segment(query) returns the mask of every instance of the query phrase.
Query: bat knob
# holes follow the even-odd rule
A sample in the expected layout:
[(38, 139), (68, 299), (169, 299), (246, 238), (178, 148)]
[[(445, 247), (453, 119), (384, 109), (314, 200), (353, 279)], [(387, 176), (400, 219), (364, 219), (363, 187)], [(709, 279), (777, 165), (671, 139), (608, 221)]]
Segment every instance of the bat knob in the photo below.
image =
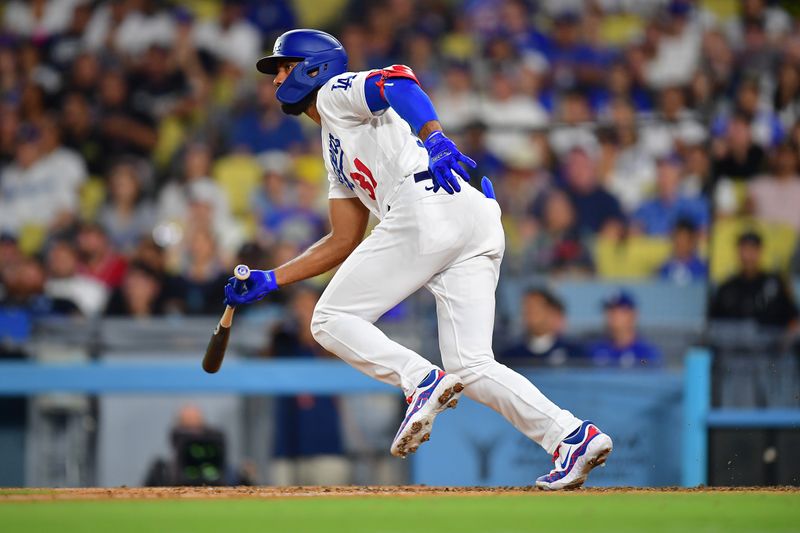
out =
[(243, 264), (235, 266), (234, 273), (234, 277), (239, 280), (243, 281), (248, 279), (250, 275), (250, 270), (248, 266)]

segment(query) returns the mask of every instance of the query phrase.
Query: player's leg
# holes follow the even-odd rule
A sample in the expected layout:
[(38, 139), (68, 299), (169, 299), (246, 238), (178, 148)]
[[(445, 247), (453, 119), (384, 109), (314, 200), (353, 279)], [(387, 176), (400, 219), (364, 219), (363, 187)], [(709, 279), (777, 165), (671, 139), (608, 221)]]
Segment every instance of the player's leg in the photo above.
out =
[(402, 387), (411, 405), (391, 446), (393, 455), (404, 455), (415, 450), (424, 440), (436, 415), (448, 407), (454, 407), (463, 387), (458, 376), (447, 375), (416, 353), (391, 340), (373, 324), (380, 316), (424, 285), (432, 275), (451, 262), (459, 251), (447, 246), (432, 246), (419, 235), (429, 229), (419, 224), (417, 213), (410, 203), (398, 204), (341, 266), (318, 302), (312, 320), (312, 334), (321, 345), (364, 373), (384, 382)]
[(311, 329), (316, 340), (324, 347), (364, 373), (383, 382), (401, 387), (408, 396), (419, 382), (432, 370), (433, 365), (418, 354), (390, 339), (373, 324), (378, 318), (419, 288), (425, 281), (425, 274), (411, 268), (401, 243), (396, 241), (396, 236), (378, 226), (368, 238), (343, 263), (321, 296), (313, 314)]
[(465, 383), (467, 396), (498, 411), (518, 429), (552, 454), (560, 442), (580, 425), (581, 421), (568, 411), (561, 409), (540, 392), (529, 380), (495, 360), (492, 349), (492, 339), (495, 309), (494, 294), (498, 275), (499, 259), (483, 255), (456, 264), (433, 278), (426, 286), (436, 297), (440, 347), (445, 370), (459, 375)]
[(552, 490), (580, 487), (594, 467), (604, 463), (612, 448), (611, 438), (589, 421), (582, 422), (568, 411), (561, 409), (540, 392), (529, 380), (494, 359), (491, 346), (495, 306), (494, 295), (500, 259), (486, 256), (477, 256), (466, 261), (460, 262), (433, 278), (427, 287), (436, 295), (440, 344), (444, 366), (447, 372), (457, 374), (462, 378), (467, 396), (498, 411), (519, 430), (554, 455), (554, 470), (536, 480), (537, 487)]

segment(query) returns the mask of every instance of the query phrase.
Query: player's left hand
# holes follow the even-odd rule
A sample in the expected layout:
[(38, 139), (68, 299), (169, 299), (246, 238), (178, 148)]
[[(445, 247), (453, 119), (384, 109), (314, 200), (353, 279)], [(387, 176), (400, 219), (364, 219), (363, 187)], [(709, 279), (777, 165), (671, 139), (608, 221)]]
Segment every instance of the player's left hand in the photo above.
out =
[(433, 191), (437, 192), (440, 187), (450, 194), (462, 191), (457, 175), (465, 181), (470, 181), (469, 175), (460, 163), (464, 164), (472, 168), (477, 168), (475, 161), (461, 153), (453, 142), (440, 131), (433, 131), (423, 143), (429, 155), (429, 170), (433, 178), (434, 186)]
[(224, 288), (225, 297), (224, 302), (225, 304), (233, 307), (244, 304), (249, 304), (263, 299), (267, 294), (276, 290), (279, 288), (275, 279), (274, 271), (254, 270), (250, 270), (250, 275), (248, 279), (244, 281), (237, 280), (234, 276), (230, 278)]

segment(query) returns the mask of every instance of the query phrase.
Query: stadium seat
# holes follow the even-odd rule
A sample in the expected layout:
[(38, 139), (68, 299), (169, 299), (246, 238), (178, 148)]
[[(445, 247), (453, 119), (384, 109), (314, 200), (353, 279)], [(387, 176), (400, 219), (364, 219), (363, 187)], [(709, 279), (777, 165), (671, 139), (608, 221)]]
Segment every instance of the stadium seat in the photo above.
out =
[(21, 251), (27, 255), (33, 255), (41, 251), (47, 238), (47, 227), (45, 226), (33, 224), (25, 224), (20, 230), (18, 236), (18, 244)]
[(244, 154), (235, 154), (219, 159), (214, 166), (212, 173), (214, 178), (227, 195), (231, 212), (241, 220), (250, 210), (250, 199), (261, 178), (262, 172), (261, 168), (254, 157)]
[(79, 215), (82, 220), (93, 220), (95, 217), (99, 208), (105, 199), (106, 191), (105, 185), (103, 181), (96, 177), (90, 177), (90, 179), (86, 180), (81, 187), (79, 194)]
[(186, 135), (184, 127), (179, 119), (175, 117), (168, 117), (160, 122), (158, 130), (158, 141), (153, 152), (153, 160), (157, 167), (163, 169), (168, 167), (180, 147), (183, 143)]
[(595, 248), (595, 257), (597, 273), (600, 277), (615, 279), (640, 279), (652, 277), (654, 272), (666, 261), (669, 256), (671, 246), (668, 240), (644, 236), (633, 236), (621, 242), (609, 239), (598, 239)]

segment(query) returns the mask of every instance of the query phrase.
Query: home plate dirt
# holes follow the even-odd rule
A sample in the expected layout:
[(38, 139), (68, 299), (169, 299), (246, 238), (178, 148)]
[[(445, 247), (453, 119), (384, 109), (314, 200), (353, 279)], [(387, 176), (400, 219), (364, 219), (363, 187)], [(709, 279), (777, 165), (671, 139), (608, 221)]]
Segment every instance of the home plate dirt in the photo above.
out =
[[(552, 493), (540, 491), (533, 487), (436, 487), (410, 485), (404, 486), (274, 487), (216, 487), (98, 488), (63, 489), (0, 489), (0, 501), (71, 500), (140, 499), (224, 499), (299, 498), (309, 497), (424, 496), (504, 495), (525, 494), (532, 496), (548, 496), (565, 492)], [(672, 487), (660, 488), (642, 488), (617, 487), (611, 488), (585, 488), (569, 493), (576, 494), (652, 493), (737, 492), (791, 492), (800, 493), (800, 487), (783, 487), (687, 488)]]

